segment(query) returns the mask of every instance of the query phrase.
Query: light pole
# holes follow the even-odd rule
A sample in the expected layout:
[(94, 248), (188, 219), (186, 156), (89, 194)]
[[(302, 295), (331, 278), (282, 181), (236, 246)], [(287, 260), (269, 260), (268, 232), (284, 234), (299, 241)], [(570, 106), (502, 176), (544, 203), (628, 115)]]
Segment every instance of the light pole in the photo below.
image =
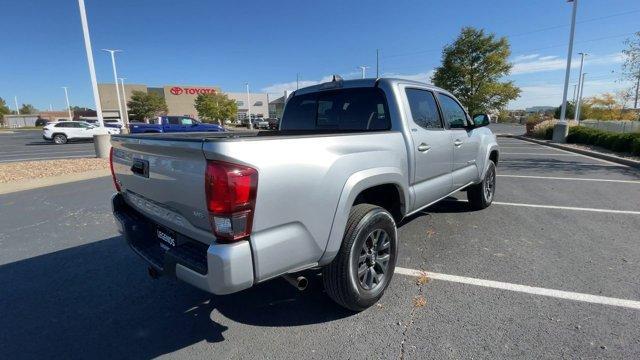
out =
[(583, 73), (580, 80), (580, 87), (578, 97), (578, 101), (576, 106), (575, 117), (578, 122), (579, 123), (582, 98), (583, 95), (584, 83), (586, 73)]
[(300, 89), (299, 88), (299, 73), (296, 73), (296, 90)]
[(253, 126), (251, 118), (251, 106), (250, 99), (249, 86), (249, 82), (245, 83), (247, 96), (247, 113), (249, 124), (249, 129), (253, 129)]
[(19, 111), (17, 96), (14, 96), (14, 101), (16, 109), (16, 111), (17, 115), (20, 115), (20, 109)]
[[(579, 72), (578, 87), (580, 89), (578, 92), (578, 96), (581, 100), (582, 82), (583, 77), (582, 74), (583, 71), (584, 57), (589, 54), (583, 53), (582, 52), (578, 54), (582, 56), (581, 57)], [(575, 121), (579, 122), (579, 102), (576, 106), (574, 113), (574, 121)]]
[(568, 132), (568, 125), (565, 118), (566, 113), (568, 85), (569, 81), (571, 66), (571, 60), (573, 48), (573, 44), (575, 29), (575, 24), (578, 0), (568, 0), (568, 2), (573, 2), (572, 15), (567, 61), (564, 84), (560, 120), (554, 127), (552, 142), (565, 143)]
[(379, 49), (376, 49), (376, 78), (379, 78)]
[(114, 85), (116, 89), (116, 93), (118, 102), (118, 106), (119, 116), (122, 120), (124, 113), (122, 109), (122, 104), (120, 96), (120, 92), (118, 84), (118, 79), (115, 60), (115, 54), (116, 52), (120, 52), (123, 50), (115, 49), (102, 49), (102, 50), (110, 53), (114, 78)]
[(65, 96), (67, 107), (69, 117), (69, 121), (73, 121), (73, 117), (71, 111), (69, 99), (68, 94), (68, 88), (65, 86), (61, 87), (64, 89)]
[(124, 83), (125, 78), (119, 78), (121, 87), (122, 87), (122, 93), (124, 105), (123, 107), (125, 116), (124, 117), (123, 122), (125, 130), (125, 132), (128, 132), (129, 120), (128, 110), (127, 105), (127, 98)]
[(78, 0), (79, 7), (85, 47), (90, 75), (92, 86), (92, 88), (99, 126), (104, 128), (104, 124), (103, 120), (102, 111), (98, 90), (94, 63), (90, 37), (87, 20), (86, 11), (85, 7), (84, 0)]
[(362, 79), (366, 78), (366, 69), (370, 67), (368, 66), (358, 66), (357, 68), (361, 70), (362, 74)]
[(574, 104), (575, 105), (577, 101), (577, 84), (574, 84), (573, 87), (573, 97), (572, 97)]

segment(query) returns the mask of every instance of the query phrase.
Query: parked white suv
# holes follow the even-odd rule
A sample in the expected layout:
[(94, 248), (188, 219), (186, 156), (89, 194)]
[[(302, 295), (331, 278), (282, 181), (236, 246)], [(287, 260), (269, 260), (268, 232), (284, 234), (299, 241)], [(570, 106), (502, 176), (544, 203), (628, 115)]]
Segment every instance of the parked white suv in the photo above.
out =
[[(79, 121), (67, 121), (63, 122), (58, 122), (49, 124), (43, 127), (43, 139), (54, 142), (56, 144), (64, 144), (71, 140), (81, 140), (92, 139), (94, 135), (102, 133), (101, 129), (88, 123)], [(117, 128), (106, 128), (107, 133), (112, 134), (119, 134), (120, 130)]]

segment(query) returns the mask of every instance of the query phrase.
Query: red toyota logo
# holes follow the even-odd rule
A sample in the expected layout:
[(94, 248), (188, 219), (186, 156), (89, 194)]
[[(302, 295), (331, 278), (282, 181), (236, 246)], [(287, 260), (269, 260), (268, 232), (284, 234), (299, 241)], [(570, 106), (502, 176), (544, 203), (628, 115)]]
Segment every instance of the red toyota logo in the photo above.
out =
[(170, 92), (174, 95), (179, 95), (183, 93), (183, 89), (180, 87), (172, 87), (170, 90)]

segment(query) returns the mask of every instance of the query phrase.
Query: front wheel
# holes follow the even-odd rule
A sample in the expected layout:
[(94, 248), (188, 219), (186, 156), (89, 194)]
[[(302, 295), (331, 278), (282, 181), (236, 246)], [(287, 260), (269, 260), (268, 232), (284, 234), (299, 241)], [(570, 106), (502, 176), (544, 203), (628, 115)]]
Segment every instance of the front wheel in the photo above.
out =
[(486, 208), (491, 205), (495, 193), (496, 183), (496, 168), (495, 164), (491, 159), (489, 161), (488, 167), (483, 180), (481, 183), (474, 185), (468, 188), (467, 193), (468, 200), (471, 208), (475, 210), (480, 210)]
[(58, 145), (67, 143), (68, 139), (67, 138), (64, 134), (56, 134), (53, 138), (53, 142)]
[(323, 269), (323, 283), (329, 297), (340, 305), (354, 311), (361, 311), (375, 304), (382, 296), (390, 282), (394, 272), (397, 254), (397, 234), (395, 221), (389, 212), (382, 208), (369, 204), (358, 204), (353, 207), (349, 216), (346, 229), (340, 250), (332, 262)]

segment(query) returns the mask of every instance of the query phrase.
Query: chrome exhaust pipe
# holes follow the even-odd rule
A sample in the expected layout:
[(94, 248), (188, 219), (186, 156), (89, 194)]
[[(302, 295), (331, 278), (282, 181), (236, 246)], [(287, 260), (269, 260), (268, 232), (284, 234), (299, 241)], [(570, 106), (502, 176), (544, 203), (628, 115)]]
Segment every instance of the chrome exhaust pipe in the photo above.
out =
[(304, 291), (307, 287), (308, 285), (308, 281), (306, 277), (299, 275), (297, 276), (289, 274), (285, 274), (281, 276), (293, 286), (300, 291)]

